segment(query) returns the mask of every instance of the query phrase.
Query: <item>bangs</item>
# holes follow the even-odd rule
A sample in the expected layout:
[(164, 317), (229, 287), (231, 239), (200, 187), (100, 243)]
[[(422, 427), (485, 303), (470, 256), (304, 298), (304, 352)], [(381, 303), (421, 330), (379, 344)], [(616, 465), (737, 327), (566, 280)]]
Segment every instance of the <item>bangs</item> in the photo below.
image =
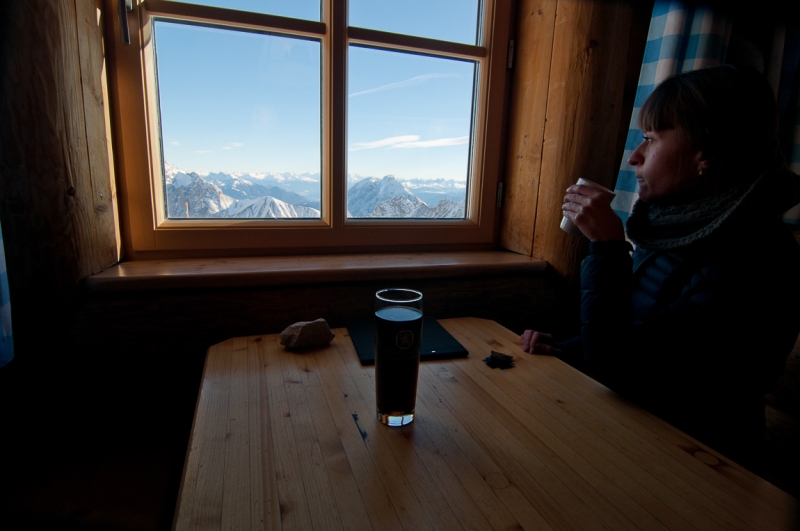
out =
[(643, 131), (660, 131), (679, 128), (679, 121), (676, 106), (676, 99), (673, 94), (669, 94), (668, 86), (662, 82), (646, 100), (639, 112), (637, 120), (639, 128)]

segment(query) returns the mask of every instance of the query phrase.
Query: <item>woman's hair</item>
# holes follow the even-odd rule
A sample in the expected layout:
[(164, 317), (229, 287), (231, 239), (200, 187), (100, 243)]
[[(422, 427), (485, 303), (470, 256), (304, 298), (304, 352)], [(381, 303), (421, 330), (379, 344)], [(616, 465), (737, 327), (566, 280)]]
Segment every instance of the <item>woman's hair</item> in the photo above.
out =
[(720, 178), (725, 187), (754, 179), (776, 160), (777, 152), (777, 109), (772, 89), (761, 74), (753, 69), (724, 65), (683, 73), (670, 77), (657, 86), (644, 103), (638, 115), (639, 127), (644, 131), (678, 130), (694, 149), (698, 149), (709, 162), (709, 171)]

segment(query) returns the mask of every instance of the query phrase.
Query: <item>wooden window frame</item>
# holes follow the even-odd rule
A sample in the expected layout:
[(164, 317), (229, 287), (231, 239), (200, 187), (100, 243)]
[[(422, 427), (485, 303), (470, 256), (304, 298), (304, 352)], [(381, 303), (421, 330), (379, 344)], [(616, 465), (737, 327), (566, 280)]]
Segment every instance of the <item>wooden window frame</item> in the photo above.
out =
[[(106, 48), (108, 52), (115, 161), (118, 189), (123, 256), (127, 259), (145, 259), (187, 257), (443, 250), (482, 250), (496, 248), (500, 221), (496, 193), (504, 160), (503, 131), (509, 79), (506, 60), (513, 13), (511, 0), (484, 0), (483, 46), (473, 46), (347, 26), (347, 0), (324, 1), (323, 22), (303, 21), (267, 15), (229, 11), (162, 0), (135, 0), (134, 10), (128, 14), (131, 45), (120, 44), (118, 17), (108, 17)], [(323, 53), (323, 146), (322, 151), (323, 215), (321, 220), (270, 220), (172, 221), (164, 219), (160, 178), (161, 156), (158, 138), (157, 108), (148, 104), (154, 89), (148, 18), (154, 15), (261, 30), (279, 31), (322, 39)], [(481, 87), (475, 124), (469, 220), (370, 220), (346, 218), (346, 174), (347, 52), (350, 43), (457, 58), (469, 58), (479, 61)], [(105, 0), (108, 12), (115, 13), (116, 0)]]

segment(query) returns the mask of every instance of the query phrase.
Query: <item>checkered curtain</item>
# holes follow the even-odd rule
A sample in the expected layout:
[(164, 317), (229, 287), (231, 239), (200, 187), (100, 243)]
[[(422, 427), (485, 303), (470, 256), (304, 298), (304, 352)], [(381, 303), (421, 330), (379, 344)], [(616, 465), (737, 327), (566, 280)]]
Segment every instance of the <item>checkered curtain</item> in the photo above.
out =
[(11, 308), (4, 250), (2, 235), (2, 230), (0, 227), (0, 321), (2, 325), (2, 329), (0, 335), (0, 367), (2, 367), (11, 361), (14, 355), (14, 348), (11, 324)]
[(638, 190), (634, 167), (627, 164), (627, 159), (643, 139), (642, 131), (637, 126), (638, 112), (645, 100), (659, 83), (674, 74), (722, 64), (727, 50), (731, 26), (730, 21), (706, 7), (690, 7), (678, 1), (656, 0), (654, 7), (648, 37), (624, 153), (616, 187), (616, 196), (611, 206), (622, 219), (626, 221), (638, 196)]
[[(656, 0), (654, 7), (632, 115), (622, 162), (616, 186), (616, 197), (612, 204), (613, 209), (626, 222), (638, 195), (638, 191), (634, 168), (625, 162), (642, 139), (642, 132), (637, 125), (638, 112), (645, 100), (659, 83), (673, 74), (718, 65), (724, 62), (731, 31), (731, 21), (707, 7), (690, 7), (679, 1)], [(800, 74), (800, 30), (793, 26), (786, 38), (778, 91), (778, 103), (782, 118), (794, 117), (793, 137), (788, 150), (790, 169), (800, 175), (800, 90), (796, 90)], [(800, 227), (800, 204), (783, 214), (787, 223)]]

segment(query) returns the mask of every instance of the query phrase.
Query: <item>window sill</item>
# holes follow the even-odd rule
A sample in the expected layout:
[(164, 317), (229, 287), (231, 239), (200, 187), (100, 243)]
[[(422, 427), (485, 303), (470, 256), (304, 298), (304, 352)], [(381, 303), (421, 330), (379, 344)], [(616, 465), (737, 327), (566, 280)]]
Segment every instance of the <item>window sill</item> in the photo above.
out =
[(171, 260), (148, 260), (123, 262), (86, 279), (86, 286), (91, 293), (120, 292), (138, 290), (165, 290), (169, 289), (262, 287), (278, 285), (313, 284), (391, 279), (446, 278), (494, 274), (543, 272), (548, 266), (545, 261), (505, 251), (484, 251), (478, 252), (364, 254), (344, 255), (263, 257)]

